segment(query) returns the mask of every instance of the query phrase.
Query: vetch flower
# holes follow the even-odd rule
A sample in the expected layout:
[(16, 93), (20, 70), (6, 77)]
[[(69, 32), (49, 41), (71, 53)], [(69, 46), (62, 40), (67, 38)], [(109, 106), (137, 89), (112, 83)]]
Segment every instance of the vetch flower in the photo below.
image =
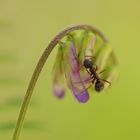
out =
[[(114, 77), (111, 73), (113, 72), (114, 67), (115, 61), (113, 62), (115, 56), (113, 54), (112, 48), (107, 44), (97, 35), (86, 31), (81, 31), (83, 32), (74, 32), (68, 35), (68, 37), (63, 41), (59, 43), (57, 55), (54, 67), (53, 68), (53, 94), (60, 98), (64, 97), (65, 93), (64, 79), (66, 79), (68, 87), (79, 102), (84, 103), (88, 101), (89, 99), (89, 95), (88, 88), (90, 87), (94, 87), (94, 85), (92, 82), (91, 76), (83, 65), (84, 60), (87, 59), (93, 60), (91, 61), (98, 66), (98, 70), (99, 72), (103, 70), (104, 69), (106, 69), (106, 73), (105, 71), (101, 76), (105, 81), (108, 80), (111, 82), (113, 81)], [(104, 88), (108, 87), (109, 84), (104, 82)], [(100, 85), (103, 83), (99, 83)]]

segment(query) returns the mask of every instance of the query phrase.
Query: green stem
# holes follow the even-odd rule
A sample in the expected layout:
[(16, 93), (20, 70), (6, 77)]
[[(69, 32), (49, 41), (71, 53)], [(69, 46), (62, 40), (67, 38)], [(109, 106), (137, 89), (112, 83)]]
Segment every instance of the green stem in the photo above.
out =
[(71, 26), (63, 30), (54, 37), (54, 38), (49, 44), (45, 50), (40, 58), (34, 71), (31, 79), (26, 92), (22, 105), (19, 115), (15, 130), (13, 136), (12, 140), (18, 140), (19, 138), (20, 132), (23, 125), (23, 123), (27, 110), (32, 94), (36, 83), (38, 79), (40, 73), (48, 57), (53, 49), (62, 38), (67, 35), (71, 32), (75, 30), (79, 30), (81, 29), (93, 32), (93, 33), (97, 34), (106, 42), (108, 42), (107, 38), (105, 36), (101, 31), (94, 27), (89, 25), (73, 25), (75, 26)]

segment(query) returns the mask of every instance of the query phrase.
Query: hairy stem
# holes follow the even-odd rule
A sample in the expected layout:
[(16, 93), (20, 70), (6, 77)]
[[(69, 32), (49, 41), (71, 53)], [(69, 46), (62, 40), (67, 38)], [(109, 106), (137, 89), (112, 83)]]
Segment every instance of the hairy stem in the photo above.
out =
[(18, 140), (19, 138), (20, 132), (23, 125), (23, 123), (27, 110), (32, 94), (36, 83), (38, 79), (40, 73), (48, 57), (53, 49), (62, 38), (67, 35), (71, 32), (75, 30), (79, 30), (81, 29), (93, 32), (94, 33), (99, 35), (104, 41), (104, 42), (108, 42), (108, 40), (102, 32), (95, 27), (88, 25), (84, 25), (85, 24), (81, 25), (77, 25), (71, 26), (63, 30), (57, 34), (49, 44), (43, 53), (38, 62), (32, 76), (27, 89), (22, 105), (19, 115), (15, 130), (13, 136), (12, 140)]

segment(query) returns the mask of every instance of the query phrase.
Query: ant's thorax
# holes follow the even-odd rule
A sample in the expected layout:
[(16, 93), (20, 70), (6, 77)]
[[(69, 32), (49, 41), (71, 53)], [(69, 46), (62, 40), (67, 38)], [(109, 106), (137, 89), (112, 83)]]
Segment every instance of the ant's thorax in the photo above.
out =
[(91, 73), (91, 74), (93, 77), (94, 78), (98, 80), (100, 79), (96, 71), (96, 68), (93, 66), (89, 68), (89, 70)]

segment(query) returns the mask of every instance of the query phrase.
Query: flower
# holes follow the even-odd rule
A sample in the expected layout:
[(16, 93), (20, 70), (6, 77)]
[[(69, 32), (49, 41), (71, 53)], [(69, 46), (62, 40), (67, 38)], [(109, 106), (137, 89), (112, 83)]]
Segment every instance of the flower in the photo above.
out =
[[(64, 79), (66, 79), (68, 87), (72, 92), (74, 96), (79, 102), (84, 103), (88, 101), (89, 99), (89, 95), (88, 88), (90, 87), (94, 87), (94, 85), (92, 82), (91, 76), (88, 72), (88, 71), (83, 65), (85, 58), (91, 59), (98, 67), (100, 71), (107, 67), (108, 71), (100, 76), (105, 79), (109, 79), (112, 83), (114, 76), (112, 73), (114, 69), (114, 63), (113, 61), (114, 57), (112, 49), (108, 44), (104, 43), (102, 39), (98, 36), (92, 33), (91, 33), (84, 31), (85, 32), (72, 33), (69, 35), (67, 37), (64, 41), (59, 43), (59, 45), (57, 55), (53, 69), (53, 92), (55, 96), (59, 98), (63, 98), (65, 95), (65, 84)], [(108, 87), (108, 84), (105, 84), (105, 88)]]

